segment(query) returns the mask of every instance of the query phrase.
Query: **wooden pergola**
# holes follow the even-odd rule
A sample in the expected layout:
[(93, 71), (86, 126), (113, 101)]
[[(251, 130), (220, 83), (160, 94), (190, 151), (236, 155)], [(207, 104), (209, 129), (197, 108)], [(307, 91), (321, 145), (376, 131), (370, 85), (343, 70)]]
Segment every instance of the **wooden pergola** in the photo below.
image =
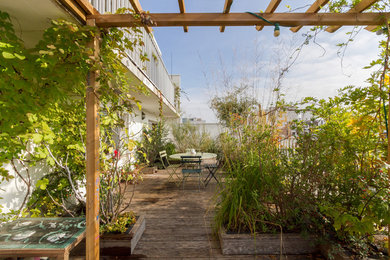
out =
[[(261, 19), (250, 13), (230, 13), (233, 0), (225, 0), (221, 13), (187, 13), (184, 0), (178, 0), (180, 13), (148, 13), (143, 10), (139, 0), (129, 0), (135, 12), (140, 15), (140, 19), (135, 19), (132, 14), (101, 14), (86, 0), (59, 0), (73, 15), (83, 23), (91, 26), (104, 27), (124, 27), (143, 26), (149, 34), (153, 31), (150, 27), (171, 27), (176, 26), (183, 27), (184, 32), (188, 32), (190, 26), (219, 26), (220, 32), (224, 32), (227, 26), (255, 26), (258, 31), (262, 30), (264, 26), (273, 26), (277, 25), (289, 27), (292, 32), (296, 33), (304, 26), (327, 26), (326, 32), (333, 33), (343, 26), (362, 26), (371, 31), (380, 25), (386, 24), (390, 18), (390, 12), (364, 12), (380, 0), (362, 0), (351, 9), (344, 13), (336, 13), (322, 12), (323, 8), (328, 4), (329, 0), (315, 0), (305, 13), (288, 12), (280, 13), (275, 12), (282, 0), (270, 0), (269, 4), (264, 13), (256, 13)], [(91, 71), (87, 79), (88, 83), (86, 100), (87, 116), (86, 120), (87, 124), (87, 160), (86, 164), (87, 170), (87, 203), (86, 220), (87, 224), (86, 247), (86, 255), (89, 260), (99, 259), (99, 103), (97, 93), (98, 85), (96, 80), (98, 71)], [(97, 35), (90, 43), (90, 47), (95, 49), (95, 56), (99, 56), (99, 40)]]

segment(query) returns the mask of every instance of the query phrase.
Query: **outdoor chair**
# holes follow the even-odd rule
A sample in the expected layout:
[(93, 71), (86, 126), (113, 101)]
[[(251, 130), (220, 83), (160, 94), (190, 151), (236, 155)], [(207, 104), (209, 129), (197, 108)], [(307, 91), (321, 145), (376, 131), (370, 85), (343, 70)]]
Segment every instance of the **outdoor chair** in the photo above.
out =
[[(180, 166), (181, 165), (171, 165), (169, 162), (167, 154), (165, 150), (159, 152), (161, 162), (164, 169), (166, 169), (169, 174), (168, 181), (172, 180), (173, 181), (178, 185), (180, 185), (181, 179), (181, 177), (178, 172), (177, 172)], [(176, 177), (176, 181), (175, 179)]]
[(183, 190), (185, 181), (188, 177), (193, 176), (193, 175), (198, 177), (198, 187), (200, 191), (201, 175), (202, 171), (201, 162), (201, 156), (197, 156), (195, 155), (193, 156), (188, 155), (184, 156), (181, 156), (182, 174), (182, 180)]
[(206, 164), (204, 164), (203, 167), (208, 170), (208, 174), (209, 173), (204, 181), (206, 187), (210, 181), (210, 180), (214, 178), (218, 184), (219, 182), (219, 181), (215, 175), (218, 170), (222, 165), (222, 161), (218, 159), (216, 163)]

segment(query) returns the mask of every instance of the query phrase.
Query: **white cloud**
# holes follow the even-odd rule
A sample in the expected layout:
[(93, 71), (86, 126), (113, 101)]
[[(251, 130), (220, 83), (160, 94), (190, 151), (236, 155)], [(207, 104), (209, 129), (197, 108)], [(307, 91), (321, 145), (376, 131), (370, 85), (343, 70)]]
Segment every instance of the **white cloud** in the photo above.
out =
[[(294, 35), (286, 30), (280, 39), (271, 38), (266, 34), (257, 35), (255, 40), (242, 42), (234, 44), (229, 51), (225, 49), (214, 51), (214, 55), (204, 54), (200, 67), (208, 73), (208, 79), (203, 78), (203, 86), (193, 86), (185, 89), (191, 101), (183, 100), (182, 107), (187, 116), (199, 117), (209, 122), (217, 121), (209, 106), (209, 99), (215, 94), (215, 90), (223, 94), (223, 71), (231, 78), (231, 83), (238, 83), (243, 80), (254, 84), (259, 101), (264, 103), (269, 99), (270, 87), (274, 84), (275, 66), (280, 66), (295, 47), (303, 38), (298, 35)], [(320, 33), (316, 40), (319, 45), (313, 44), (304, 47), (297, 61), (286, 75), (283, 81), (283, 90), (288, 101), (297, 101), (306, 96), (312, 96), (322, 98), (337, 95), (337, 90), (348, 85), (365, 86), (365, 81), (370, 75), (370, 71), (362, 68), (378, 57), (378, 45), (379, 37), (373, 33), (362, 30), (346, 49), (343, 60), (337, 54), (338, 49), (337, 44), (347, 41), (348, 37), (345, 33), (352, 28), (346, 28), (332, 34), (325, 32)], [(220, 52), (225, 53), (222, 57), (223, 67), (220, 61)], [(201, 77), (202, 71), (197, 73)], [(216, 50), (210, 47), (210, 51)]]

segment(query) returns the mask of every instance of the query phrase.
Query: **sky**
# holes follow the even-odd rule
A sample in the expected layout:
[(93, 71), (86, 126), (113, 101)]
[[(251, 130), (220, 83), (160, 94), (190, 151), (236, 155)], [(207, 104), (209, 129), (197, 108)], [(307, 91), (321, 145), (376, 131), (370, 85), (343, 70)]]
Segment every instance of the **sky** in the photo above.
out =
[[(270, 87), (275, 85), (274, 79), (277, 68), (282, 66), (288, 62), (291, 55), (304, 40), (309, 27), (304, 27), (297, 33), (293, 33), (287, 28), (281, 27), (281, 35), (277, 38), (273, 36), (273, 27), (266, 27), (260, 32), (251, 27), (226, 27), (225, 32), (220, 34), (218, 27), (189, 27), (189, 32), (185, 34), (182, 27), (154, 27), (154, 36), (161, 50), (164, 62), (169, 73), (181, 75), (182, 100), (182, 107), (183, 117), (196, 117), (211, 122), (217, 122), (216, 117), (209, 105), (212, 97), (226, 93), (226, 85), (236, 85), (244, 82), (252, 86), (251, 93), (262, 103), (263, 107), (269, 106)], [(344, 27), (334, 33), (321, 32), (317, 35), (316, 42), (304, 45), (298, 57), (283, 79), (281, 90), (285, 95), (287, 101), (298, 101), (307, 96), (322, 98), (330, 97), (337, 94), (337, 90), (348, 85), (365, 86), (365, 81), (370, 75), (370, 71), (362, 68), (378, 57), (378, 42), (382, 37), (362, 29), (350, 44), (343, 55), (338, 55), (339, 48), (337, 44), (346, 42), (349, 36), (345, 33), (352, 31), (353, 27)], [(178, 0), (141, 0), (141, 4), (144, 10), (154, 13), (175, 13), (179, 12)], [(224, 5), (224, 0), (185, 0), (186, 12), (221, 12)], [(258, 12), (265, 9), (269, 1), (242, 0), (233, 2), (230, 12)], [(314, 0), (303, 1), (299, 0), (290, 1), (284, 0), (275, 12), (285, 12), (289, 10), (288, 5), (293, 9), (300, 8), (295, 12), (304, 12)]]

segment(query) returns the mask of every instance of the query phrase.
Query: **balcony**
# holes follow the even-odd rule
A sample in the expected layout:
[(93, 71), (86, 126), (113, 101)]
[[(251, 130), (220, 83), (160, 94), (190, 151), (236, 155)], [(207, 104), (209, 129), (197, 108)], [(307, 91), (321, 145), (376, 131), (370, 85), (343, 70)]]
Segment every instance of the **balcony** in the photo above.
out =
[[(145, 45), (141, 47), (141, 51), (138, 47), (133, 51), (128, 50), (128, 60), (124, 60), (123, 62), (133, 74), (155, 94), (158, 98), (162, 97), (166, 108), (165, 110), (167, 115), (173, 117), (179, 111), (179, 104), (178, 100), (175, 100), (175, 88), (180, 86), (176, 83), (175, 87), (175, 83), (178, 79), (173, 79), (171, 75), (169, 75), (162, 58), (161, 52), (153, 36), (147, 33), (144, 28), (141, 28)], [(100, 13), (115, 13), (118, 8), (133, 8), (128, 0), (88, 0)], [(148, 106), (148, 100), (144, 100), (140, 97), (143, 102), (143, 107), (153, 113), (151, 106)], [(146, 54), (150, 61), (143, 62), (139, 57), (141, 53)], [(126, 37), (132, 38), (131, 34)], [(174, 111), (169, 111), (169, 108)]]

